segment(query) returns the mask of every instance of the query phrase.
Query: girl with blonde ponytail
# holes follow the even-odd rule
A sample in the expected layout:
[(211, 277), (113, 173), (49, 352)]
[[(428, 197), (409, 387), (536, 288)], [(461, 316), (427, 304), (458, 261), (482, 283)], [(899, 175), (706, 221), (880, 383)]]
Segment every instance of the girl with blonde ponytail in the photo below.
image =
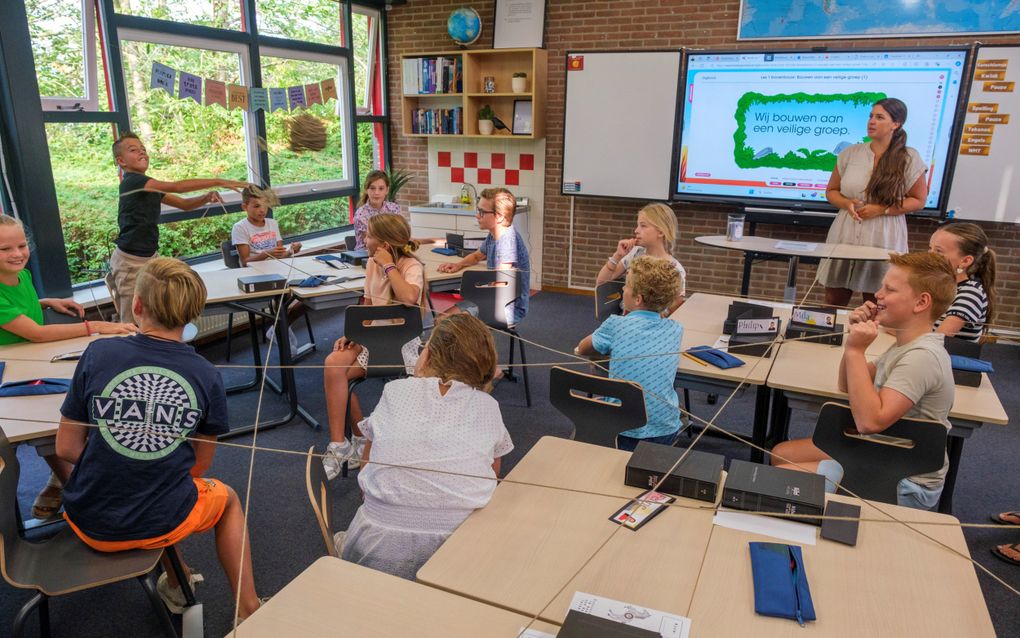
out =
[(996, 252), (989, 247), (986, 233), (979, 225), (972, 223), (953, 223), (943, 226), (934, 232), (930, 240), (930, 250), (945, 257), (955, 271), (957, 284), (956, 295), (951, 306), (935, 324), (935, 331), (977, 342), (985, 332), (993, 317), (996, 298), (995, 288), (996, 272)]
[[(411, 237), (411, 230), (407, 221), (400, 215), (379, 215), (369, 218), (365, 243), (370, 257), (365, 266), (365, 305), (391, 304), (395, 303), (420, 307), (424, 317), (427, 310), (427, 283), (422, 262), (414, 255), (419, 246)], [(348, 397), (348, 384), (351, 379), (364, 377), (369, 363), (369, 350), (342, 337), (336, 341), (333, 352), (325, 358), (324, 382), (331, 441), (322, 460), (327, 476), (331, 479), (339, 474), (343, 462), (347, 461), (350, 468), (358, 467), (365, 440), (357, 426), (363, 416), (356, 395)], [(408, 374), (413, 374), (421, 342), (417, 337), (403, 345), (402, 352)], [(353, 441), (346, 440), (344, 422), (348, 399), (351, 403)]]

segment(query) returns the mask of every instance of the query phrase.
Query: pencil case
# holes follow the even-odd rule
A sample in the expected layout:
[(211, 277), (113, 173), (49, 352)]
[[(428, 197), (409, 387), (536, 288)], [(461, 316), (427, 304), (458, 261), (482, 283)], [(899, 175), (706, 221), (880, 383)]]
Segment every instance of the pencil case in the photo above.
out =
[(761, 615), (795, 620), (802, 626), (808, 621), (812, 621), (816, 619), (800, 547), (778, 543), (749, 542), (754, 590), (755, 612)]
[(447, 248), (437, 247), (432, 249), (432, 252), (443, 255), (448, 256), (455, 256), (459, 253), (457, 250), (452, 248)]
[(737, 367), (744, 365), (744, 361), (734, 356), (720, 350), (707, 346), (696, 346), (684, 351), (689, 355), (694, 357), (721, 369), (727, 369)]

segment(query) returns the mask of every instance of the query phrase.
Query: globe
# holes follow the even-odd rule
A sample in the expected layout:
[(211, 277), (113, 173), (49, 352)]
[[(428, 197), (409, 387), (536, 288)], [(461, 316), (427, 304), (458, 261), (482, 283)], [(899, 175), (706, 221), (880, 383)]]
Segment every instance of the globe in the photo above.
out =
[(453, 40), (458, 44), (462, 46), (470, 45), (477, 41), (481, 34), (482, 25), (480, 16), (474, 8), (468, 7), (462, 7), (453, 11), (450, 15), (447, 23), (448, 33)]

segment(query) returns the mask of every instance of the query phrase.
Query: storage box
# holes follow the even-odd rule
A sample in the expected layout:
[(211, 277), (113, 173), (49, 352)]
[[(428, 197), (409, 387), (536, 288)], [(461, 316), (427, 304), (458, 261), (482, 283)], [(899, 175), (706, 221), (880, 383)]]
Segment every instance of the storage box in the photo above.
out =
[(285, 288), (288, 280), (283, 275), (275, 274), (264, 274), (241, 277), (237, 278), (238, 287), (242, 292), (249, 293), (278, 290)]
[[(785, 469), (734, 459), (731, 463), (725, 483), (721, 504), (726, 507), (742, 510), (793, 514), (822, 515), (824, 511), (825, 493), (825, 478), (818, 474)], [(820, 525), (821, 519), (797, 518), (792, 520)]]
[[(981, 351), (981, 344), (977, 342), (962, 339), (955, 337), (945, 337), (945, 345), (947, 352), (951, 355), (957, 355), (976, 359), (980, 359)], [(981, 383), (981, 373), (977, 372), (953, 369), (954, 384), (969, 387), (978, 387)]]
[(655, 486), (666, 472), (687, 452), (686, 456), (681, 464), (671, 472), (659, 488), (659, 492), (710, 502), (715, 502), (717, 496), (724, 459), (722, 455), (678, 448), (666, 445), (640, 441), (628, 462), (625, 473), (625, 485), (646, 489), (650, 489)]

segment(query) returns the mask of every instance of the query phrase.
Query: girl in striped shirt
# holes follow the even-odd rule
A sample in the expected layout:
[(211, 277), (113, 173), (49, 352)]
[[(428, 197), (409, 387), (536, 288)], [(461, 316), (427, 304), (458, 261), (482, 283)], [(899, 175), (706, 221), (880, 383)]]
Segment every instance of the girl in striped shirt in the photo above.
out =
[(979, 225), (972, 223), (953, 223), (940, 227), (930, 238), (930, 250), (947, 258), (956, 273), (957, 289), (952, 305), (935, 324), (935, 331), (971, 341), (978, 341), (992, 320), (996, 296), (994, 291), (996, 263), (996, 254), (988, 245), (987, 235)]

